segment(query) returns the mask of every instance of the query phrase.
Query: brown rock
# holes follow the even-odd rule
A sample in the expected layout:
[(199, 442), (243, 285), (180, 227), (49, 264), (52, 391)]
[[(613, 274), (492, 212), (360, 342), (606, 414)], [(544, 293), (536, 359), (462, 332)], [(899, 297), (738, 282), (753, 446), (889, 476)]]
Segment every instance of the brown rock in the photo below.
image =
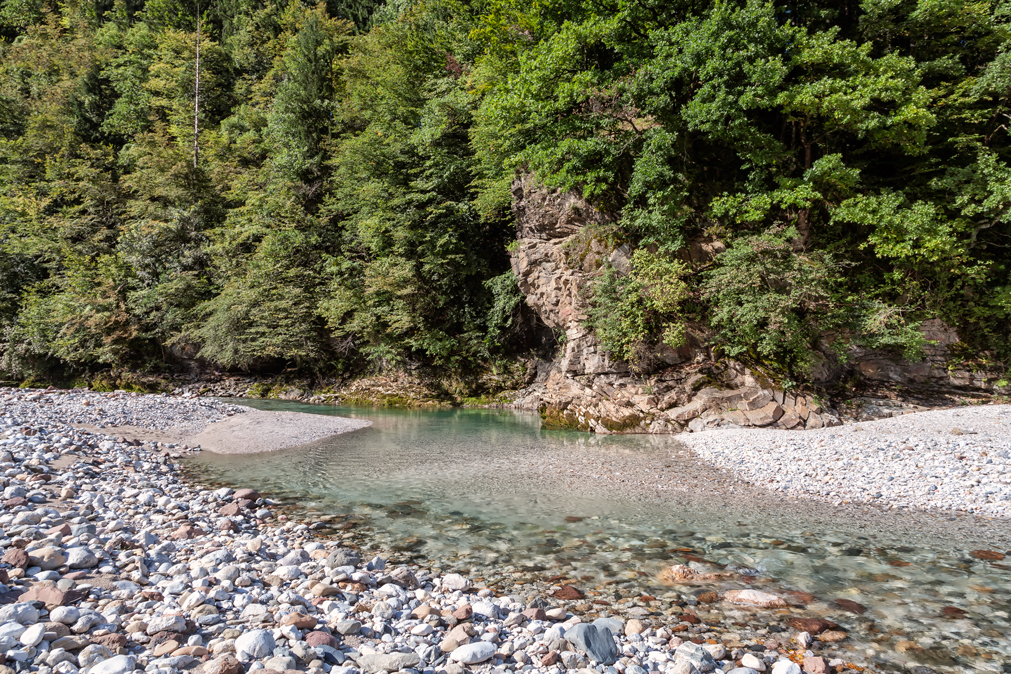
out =
[(241, 513), (241, 509), (239, 505), (233, 502), (225, 505), (217, 510), (219, 514), (227, 517), (236, 516)]
[(174, 540), (186, 540), (205, 535), (205, 532), (191, 524), (184, 524), (174, 531), (171, 536)]
[(206, 663), (202, 667), (202, 674), (243, 674), (243, 668), (241, 664), (233, 654), (224, 654)]
[(554, 665), (558, 663), (560, 659), (560, 654), (556, 651), (551, 651), (542, 657), (541, 662), (541, 667), (548, 667)]
[(795, 630), (808, 632), (813, 635), (817, 635), (827, 631), (836, 629), (840, 626), (832, 621), (816, 618), (792, 618), (787, 620), (787, 624)]
[(473, 614), (473, 608), (468, 604), (457, 608), (452, 612), (452, 616), (458, 620), (462, 621), (467, 620), (471, 618)]
[(65, 523), (48, 529), (46, 533), (50, 536), (58, 534), (63, 536), (67, 536), (71, 534), (71, 529), (69, 524)]
[(905, 653), (911, 651), (923, 650), (921, 646), (914, 642), (909, 640), (899, 640), (894, 646), (895, 650), (900, 653)]
[(841, 642), (847, 638), (847, 634), (841, 631), (831, 630), (822, 633), (819, 638), (822, 642), (833, 643)]
[(24, 569), (28, 567), (29, 561), (29, 554), (24, 550), (19, 548), (13, 547), (8, 549), (0, 560), (0, 562), (8, 564), (16, 568)]
[(563, 585), (551, 595), (557, 599), (564, 600), (575, 600), (582, 599), (584, 596), (582, 592), (576, 588), (570, 585)]
[(10, 579), (8, 572), (4, 569), (0, 569), (0, 584), (7, 584)]
[(942, 608), (941, 612), (944, 616), (948, 617), (959, 618), (963, 617), (968, 614), (965, 610), (954, 606), (947, 606)]
[(699, 617), (691, 613), (686, 612), (679, 616), (682, 622), (685, 622), (694, 625), (702, 623)]
[(847, 599), (840, 598), (834, 600), (834, 604), (840, 608), (847, 611), (859, 615), (863, 615), (867, 610), (868, 608), (858, 603)]
[(697, 597), (698, 602), (703, 603), (715, 603), (719, 598), (717, 593), (712, 591), (708, 591), (700, 594)]
[(189, 655), (196, 658), (199, 658), (209, 654), (209, 652), (204, 646), (185, 646), (174, 651), (173, 654), (178, 656)]
[(802, 669), (809, 674), (828, 674), (828, 664), (824, 657), (804, 657)]
[(316, 618), (302, 613), (291, 613), (284, 616), (281, 621), (281, 625), (292, 625), (301, 630), (314, 629), (318, 622)]
[(430, 604), (426, 603), (419, 606), (411, 612), (414, 618), (422, 620), (432, 614), (437, 614), (437, 612)]
[(255, 500), (260, 498), (260, 494), (252, 489), (245, 488), (236, 490), (232, 496), (233, 500)]
[(784, 414), (784, 410), (778, 403), (770, 402), (759, 409), (744, 412), (753, 426), (767, 426), (772, 424), (779, 420)]
[(237, 532), (241, 529), (238, 524), (230, 520), (226, 519), (227, 520), (223, 520), (219, 528), (219, 531), (226, 532)]
[(23, 602), (34, 601), (41, 601), (45, 603), (48, 608), (54, 608), (60, 606), (67, 606), (81, 600), (84, 595), (82, 592), (72, 590), (68, 591), (63, 591), (54, 586), (35, 585), (31, 589), (24, 593), (19, 597), (19, 601)]
[(3, 505), (8, 509), (12, 509), (26, 505), (27, 505), (28, 501), (25, 497), (17, 497), (6, 500)]
[(675, 584), (705, 581), (718, 580), (724, 578), (727, 574), (715, 573), (706, 573), (697, 571), (686, 565), (681, 564), (677, 564), (665, 569), (659, 574), (659, 578), (662, 582)]
[(104, 646), (115, 652), (120, 648), (126, 646), (128, 640), (126, 635), (118, 633), (113, 633), (105, 635), (90, 638), (92, 643)]
[(181, 646), (178, 641), (171, 639), (162, 642), (153, 648), (153, 652), (156, 657), (160, 657), (173, 652)]
[(975, 550), (970, 552), (971, 556), (977, 559), (991, 561), (1000, 561), (1004, 559), (1005, 555), (999, 552), (987, 550)]
[(522, 612), (522, 615), (531, 620), (545, 621), (547, 618), (545, 611), (541, 608), (530, 608), (532, 609), (527, 609)]
[(329, 646), (336, 649), (339, 648), (339, 642), (333, 635), (320, 631), (313, 631), (305, 635), (305, 641), (310, 647), (325, 646)]
[(71, 635), (70, 629), (68, 626), (62, 623), (50, 622), (45, 622), (45, 631), (54, 635), (53, 639), (46, 639), (52, 641), (56, 639)]

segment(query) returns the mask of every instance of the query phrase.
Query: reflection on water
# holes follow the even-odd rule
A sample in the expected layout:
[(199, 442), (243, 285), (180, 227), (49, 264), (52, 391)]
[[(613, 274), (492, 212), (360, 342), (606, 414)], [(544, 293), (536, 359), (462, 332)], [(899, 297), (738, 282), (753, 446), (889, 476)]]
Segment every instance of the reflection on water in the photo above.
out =
[[(199, 471), (208, 478), (239, 486), (252, 486), (272, 496), (293, 499), (310, 512), (364, 516), (377, 540), (437, 566), (507, 583), (536, 569), (582, 578), (587, 585), (606, 580), (660, 594), (653, 576), (662, 566), (685, 561), (684, 554), (722, 565), (733, 563), (756, 568), (774, 581), (770, 589), (809, 592), (818, 598), (808, 609), (850, 628), (861, 657), (880, 662), (925, 662), (937, 668), (957, 670), (961, 663), (1000, 672), (1000, 661), (955, 652), (968, 641), (981, 651), (1008, 652), (1011, 566), (970, 557), (973, 541), (947, 539), (921, 517), (834, 515), (822, 508), (741, 493), (734, 495), (689, 489), (658, 491), (631, 487), (645, 476), (673, 471), (711, 486), (723, 478), (692, 461), (672, 437), (603, 436), (541, 431), (537, 415), (487, 410), (411, 411), (335, 408), (269, 401), (234, 401), (264, 409), (326, 413), (370, 419), (374, 427), (282, 452), (239, 456), (199, 455)], [(850, 599), (868, 608), (862, 616), (836, 609), (833, 599)], [(898, 654), (894, 646), (900, 640), (914, 640), (918, 647)], [(614, 474), (623, 471), (630, 477), (623, 485)], [(997, 541), (1007, 528), (995, 527)]]

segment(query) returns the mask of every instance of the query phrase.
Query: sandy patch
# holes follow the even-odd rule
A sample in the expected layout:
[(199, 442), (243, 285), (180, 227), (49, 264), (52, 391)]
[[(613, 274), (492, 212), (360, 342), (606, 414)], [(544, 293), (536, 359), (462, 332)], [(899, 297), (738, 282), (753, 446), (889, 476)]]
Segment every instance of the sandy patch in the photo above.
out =
[(75, 424), (78, 428), (115, 437), (122, 437), (128, 440), (197, 446), (211, 452), (223, 454), (242, 454), (274, 451), (296, 447), (335, 435), (361, 429), (373, 425), (368, 421), (334, 416), (292, 412), (278, 412), (252, 410), (210, 424), (198, 433), (188, 435), (171, 429), (157, 430), (134, 426), (107, 426), (103, 428), (88, 424)]

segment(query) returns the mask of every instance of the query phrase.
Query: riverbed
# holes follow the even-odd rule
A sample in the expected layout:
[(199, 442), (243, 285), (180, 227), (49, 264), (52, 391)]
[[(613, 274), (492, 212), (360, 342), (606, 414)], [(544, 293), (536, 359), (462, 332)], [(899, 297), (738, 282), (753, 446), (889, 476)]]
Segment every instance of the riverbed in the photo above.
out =
[[(963, 514), (894, 510), (871, 505), (816, 502), (767, 491), (700, 462), (673, 436), (609, 436), (543, 431), (536, 415), (493, 410), (398, 411), (325, 407), (270, 401), (231, 400), (260, 409), (338, 415), (371, 421), (373, 426), (290, 450), (234, 458), (201, 453), (190, 466), (199, 478), (217, 484), (255, 485), (260, 491), (295, 505), (310, 520), (353, 522), (364, 546), (389, 551), (441, 571), (459, 571), (497, 587), (521, 589), (538, 577), (579, 578), (596, 610), (607, 614), (628, 596), (657, 596), (670, 590), (656, 579), (661, 568), (684, 562), (702, 569), (752, 568), (761, 587), (803, 598), (806, 613), (835, 621), (850, 631), (850, 653), (885, 669), (919, 664), (957, 672), (969, 667), (998, 671), (1008, 650), (1011, 566), (996, 558), (1011, 548), (1011, 526), (1006, 519), (989, 520)], [(727, 590), (728, 581), (677, 588), (689, 600), (709, 589)], [(640, 601), (647, 614), (655, 607)]]

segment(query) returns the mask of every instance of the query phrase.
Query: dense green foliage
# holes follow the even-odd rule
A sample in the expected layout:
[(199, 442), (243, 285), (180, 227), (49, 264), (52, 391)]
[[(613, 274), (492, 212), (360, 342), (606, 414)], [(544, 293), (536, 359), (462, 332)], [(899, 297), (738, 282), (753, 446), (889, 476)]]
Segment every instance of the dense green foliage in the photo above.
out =
[[(508, 187), (517, 171), (532, 171), (549, 187), (577, 190), (613, 217), (621, 237), (637, 248), (629, 275), (606, 269), (596, 287), (591, 323), (617, 356), (634, 362), (648, 344), (681, 344), (687, 324), (700, 327), (729, 356), (757, 358), (803, 377), (816, 347), (844, 353), (851, 343), (916, 354), (923, 343), (918, 324), (937, 317), (957, 327), (970, 352), (1011, 360), (1009, 250), (1011, 243), (1011, 4), (1003, 0), (857, 0), (766, 3), (753, 0), (335, 0), (319, 4), (262, 0), (105, 0), (88, 4), (1, 0), (0, 32), (0, 369), (19, 377), (66, 368), (166, 366), (182, 352), (228, 368), (292, 367), (329, 372), (367, 363), (423, 362), (455, 368), (499, 357), (521, 346), (514, 330), (521, 304), (505, 250), (512, 233)], [(727, 250), (711, 260), (686, 263), (686, 245), (719, 240)], [(194, 139), (197, 22), (201, 30), (199, 132)]]

